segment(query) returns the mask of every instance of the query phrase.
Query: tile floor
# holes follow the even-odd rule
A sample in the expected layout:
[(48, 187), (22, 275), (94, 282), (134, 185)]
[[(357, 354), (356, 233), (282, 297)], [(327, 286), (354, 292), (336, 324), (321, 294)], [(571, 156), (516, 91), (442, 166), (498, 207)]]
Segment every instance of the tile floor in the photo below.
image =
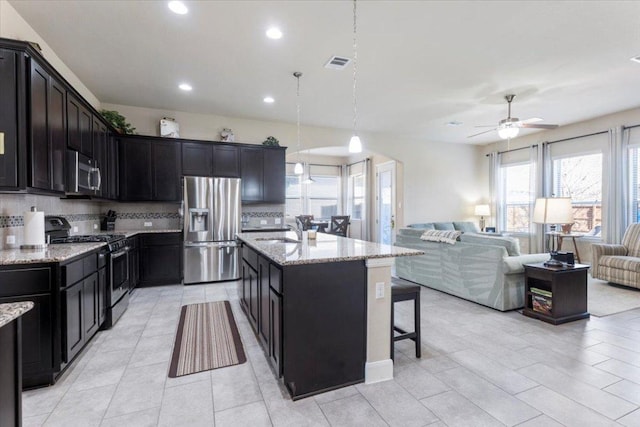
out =
[[(276, 380), (259, 345), (238, 305), (235, 283), (183, 287), (171, 286), (135, 290), (129, 310), (112, 330), (99, 333), (55, 386), (23, 393), (24, 426), (217, 426), (294, 426), (317, 425), (348, 426), (598, 426), (613, 425), (640, 426), (640, 308), (615, 315), (554, 326), (524, 317), (518, 311), (502, 313), (426, 288), (422, 290), (422, 359), (415, 360), (411, 341), (397, 342), (394, 380), (371, 385), (361, 384), (293, 402), (280, 382)], [(230, 299), (249, 361), (244, 364), (173, 379), (166, 377), (181, 304)], [(398, 320), (409, 322), (412, 302), (398, 309)]]

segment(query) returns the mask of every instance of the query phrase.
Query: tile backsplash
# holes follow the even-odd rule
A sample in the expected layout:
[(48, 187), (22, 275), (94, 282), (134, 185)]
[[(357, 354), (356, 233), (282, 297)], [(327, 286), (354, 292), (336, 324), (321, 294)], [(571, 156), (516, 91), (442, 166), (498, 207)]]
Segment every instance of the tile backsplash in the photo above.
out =
[[(6, 249), (18, 247), (22, 244), (24, 228), (23, 215), (32, 205), (47, 215), (63, 216), (68, 220), (73, 228), (71, 234), (86, 234), (99, 230), (101, 218), (109, 210), (117, 211), (116, 230), (163, 229), (182, 229), (182, 220), (179, 213), (180, 204), (174, 203), (133, 203), (101, 202), (89, 200), (63, 199), (53, 196), (48, 196), (28, 194), (0, 194), (0, 249)], [(285, 205), (244, 205), (241, 210), (249, 222), (248, 226), (280, 225), (284, 223)], [(14, 236), (15, 243), (7, 244), (7, 236)], [(151, 223), (151, 226), (145, 226), (145, 223)]]

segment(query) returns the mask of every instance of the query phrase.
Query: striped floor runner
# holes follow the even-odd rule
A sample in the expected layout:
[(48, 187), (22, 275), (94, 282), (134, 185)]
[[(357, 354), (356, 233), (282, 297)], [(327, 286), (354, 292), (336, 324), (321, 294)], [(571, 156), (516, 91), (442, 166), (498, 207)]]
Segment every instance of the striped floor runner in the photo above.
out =
[(169, 377), (177, 377), (203, 371), (244, 363), (246, 358), (236, 324), (234, 319), (229, 301), (214, 302), (186, 305), (182, 307), (169, 373)]

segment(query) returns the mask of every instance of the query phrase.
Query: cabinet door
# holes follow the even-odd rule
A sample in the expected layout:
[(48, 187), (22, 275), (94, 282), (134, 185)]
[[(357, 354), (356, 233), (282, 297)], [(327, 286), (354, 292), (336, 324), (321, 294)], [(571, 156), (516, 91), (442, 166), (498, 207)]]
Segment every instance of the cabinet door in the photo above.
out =
[(83, 283), (82, 281), (68, 288), (64, 292), (64, 298), (66, 318), (66, 330), (63, 360), (68, 363), (79, 351), (82, 347), (84, 342), (83, 307)]
[(258, 274), (253, 268), (249, 268), (248, 274), (249, 276), (249, 296), (248, 300), (249, 316), (250, 323), (252, 324), (254, 331), (258, 332), (259, 312), (259, 291)]
[(106, 300), (107, 286), (107, 268), (101, 268), (98, 272), (98, 306), (99, 310), (98, 321), (98, 327), (101, 327), (104, 322), (106, 318), (106, 314), (107, 304)]
[(255, 148), (243, 147), (241, 150), (241, 167), (242, 189), (242, 201), (251, 202), (261, 202), (263, 199), (263, 185), (264, 173), (263, 148)]
[(211, 143), (206, 143), (186, 142), (182, 144), (182, 175), (205, 176), (213, 176), (213, 147)]
[(171, 284), (180, 284), (182, 276), (182, 244), (175, 244), (175, 239), (179, 237), (179, 233), (170, 233), (169, 235), (163, 236), (158, 235), (153, 237), (156, 242), (160, 239), (166, 239), (168, 244), (159, 243), (151, 244), (145, 242), (145, 236), (141, 238), (140, 267), (140, 286), (153, 286)]
[(274, 203), (285, 203), (285, 196), (286, 186), (285, 182), (286, 178), (285, 169), (285, 149), (275, 149), (264, 149), (263, 153), (264, 159), (264, 178), (263, 182), (264, 188), (264, 201)]
[(100, 313), (99, 302), (99, 291), (98, 274), (94, 273), (83, 280), (82, 300), (83, 320), (83, 324), (85, 341), (88, 341), (97, 331), (99, 327), (99, 317)]
[(260, 256), (258, 267), (259, 268), (258, 275), (258, 309), (259, 314), (258, 331), (258, 335), (263, 345), (268, 351), (269, 333), (269, 306), (270, 302), (269, 285), (270, 278), (269, 271), (269, 261), (261, 257)]
[(270, 289), (269, 308), (269, 333), (270, 337), (269, 346), (269, 359), (274, 367), (278, 377), (282, 376), (282, 364), (281, 360), (282, 350), (282, 328), (281, 324), (282, 302), (282, 297), (272, 289)]
[(128, 239), (129, 244), (130, 248), (129, 255), (129, 267), (130, 289), (133, 290), (138, 286), (139, 282), (139, 237), (136, 236)]
[(65, 192), (65, 157), (67, 146), (67, 139), (66, 96), (66, 90), (63, 85), (53, 79), (50, 79), (50, 85), (48, 111), (50, 142), (50, 151), (51, 173), (52, 179), (51, 184), (51, 188), (56, 191)]
[(81, 152), (89, 157), (93, 157), (92, 119), (92, 115), (82, 102), (70, 93), (67, 96), (67, 115), (68, 137), (68, 144), (69, 148)]
[(249, 273), (251, 269), (247, 261), (243, 259), (241, 265), (242, 270), (241, 279), (238, 285), (238, 295), (241, 305), (248, 314), (248, 305), (249, 289), (250, 277)]
[(107, 180), (108, 199), (117, 200), (119, 196), (119, 159), (118, 140), (111, 135), (108, 135), (107, 174), (106, 178)]
[(153, 174), (153, 182), (152, 184), (154, 201), (180, 201), (182, 197), (180, 181), (181, 171), (181, 155), (179, 143), (172, 141), (155, 141), (151, 144), (152, 150)]
[(93, 123), (92, 126), (92, 136), (94, 157), (100, 172), (100, 189), (96, 195), (103, 197), (108, 197), (108, 170), (107, 166), (108, 140), (108, 131), (106, 125), (96, 116), (92, 116)]
[(240, 171), (240, 151), (237, 146), (227, 145), (215, 145), (213, 148), (213, 176), (220, 177), (226, 177), (237, 178), (241, 176)]
[(30, 186), (34, 188), (49, 190), (51, 187), (51, 175), (49, 155), (48, 119), (47, 112), (49, 93), (49, 77), (47, 72), (34, 61), (31, 61), (30, 90), (31, 88), (30, 105), (30, 128), (31, 132), (30, 137)]
[(120, 181), (120, 195), (122, 200), (131, 201), (148, 201), (152, 200), (152, 188), (151, 147), (149, 141), (126, 138), (120, 141), (119, 149)]
[(23, 55), (10, 50), (0, 49), (0, 95), (0, 131), (3, 135), (4, 141), (4, 154), (0, 156), (0, 187), (14, 188), (19, 186), (18, 169), (19, 169), (18, 148), (19, 128), (22, 123), (19, 123), (20, 95), (20, 82), (18, 78), (18, 67), (23, 64)]

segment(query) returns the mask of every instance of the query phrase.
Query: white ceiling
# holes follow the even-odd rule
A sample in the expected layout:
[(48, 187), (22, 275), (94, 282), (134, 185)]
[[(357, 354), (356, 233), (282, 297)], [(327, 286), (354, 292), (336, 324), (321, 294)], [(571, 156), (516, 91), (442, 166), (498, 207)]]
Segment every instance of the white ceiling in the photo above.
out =
[[(473, 125), (494, 124), (506, 116), (505, 93), (516, 93), (512, 115), (521, 118), (537, 117), (562, 125), (640, 106), (640, 65), (628, 59), (640, 54), (640, 1), (373, 1), (359, 0), (358, 5), (358, 128), (364, 131), (392, 132), (436, 142), (485, 143), (496, 140), (494, 133), (471, 139), (465, 136), (482, 131)], [(302, 124), (350, 129), (352, 125), (352, 68), (340, 71), (322, 68), (331, 55), (352, 56), (352, 1), (185, 1), (191, 12), (183, 17), (169, 12), (165, 1), (42, 1), (10, 0), (12, 5), (102, 102), (192, 112), (291, 122), (296, 123), (294, 71), (301, 71)], [(285, 37), (277, 41), (266, 39), (264, 32), (272, 24), (281, 27)], [(195, 89), (188, 94), (178, 90), (178, 82), (189, 81)], [(269, 106), (261, 101), (268, 94), (277, 100)], [(463, 122), (461, 126), (446, 126), (451, 121)]]

